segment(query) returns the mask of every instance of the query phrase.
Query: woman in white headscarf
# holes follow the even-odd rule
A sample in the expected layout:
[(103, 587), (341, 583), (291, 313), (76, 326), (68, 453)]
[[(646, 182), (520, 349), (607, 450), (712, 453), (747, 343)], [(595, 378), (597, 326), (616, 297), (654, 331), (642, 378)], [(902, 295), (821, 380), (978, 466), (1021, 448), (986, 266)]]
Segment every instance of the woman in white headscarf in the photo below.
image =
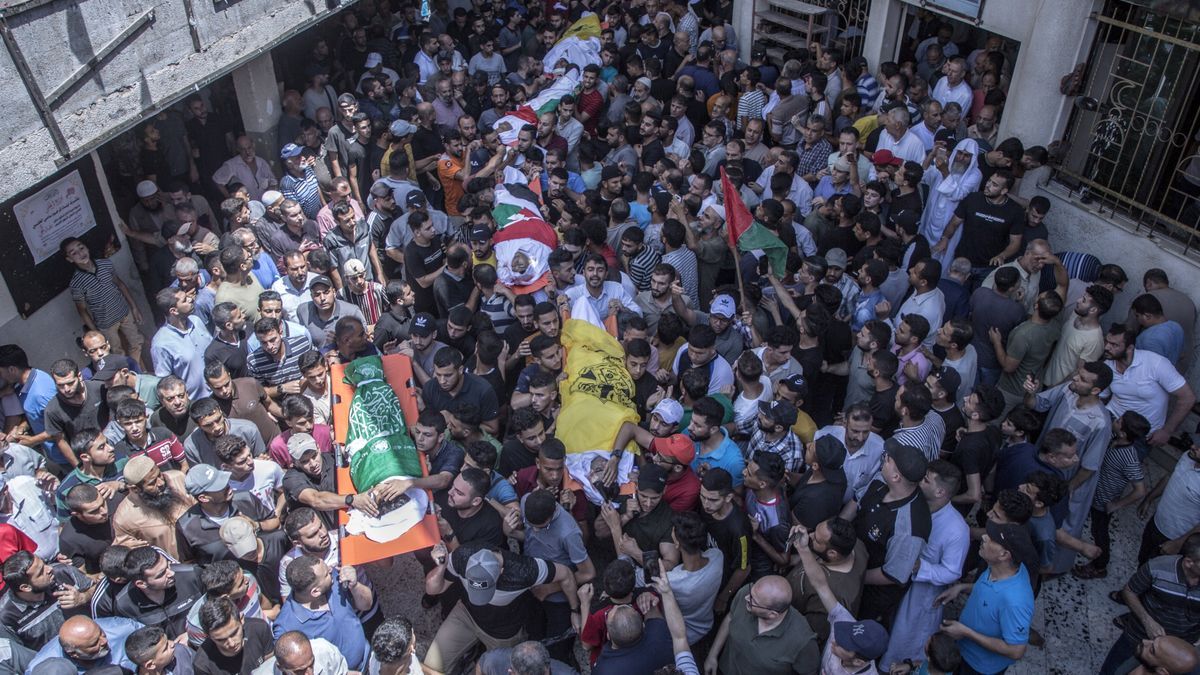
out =
[(948, 272), (962, 233), (959, 227), (947, 241), (944, 236), (958, 203), (969, 194), (979, 189), (982, 181), (982, 175), (978, 168), (979, 147), (974, 139), (964, 139), (958, 143), (948, 157), (939, 156), (935, 148), (934, 166), (925, 172), (922, 182), (928, 185), (930, 189), (928, 200), (924, 210), (920, 232), (930, 244), (932, 256), (940, 262), (944, 271)]

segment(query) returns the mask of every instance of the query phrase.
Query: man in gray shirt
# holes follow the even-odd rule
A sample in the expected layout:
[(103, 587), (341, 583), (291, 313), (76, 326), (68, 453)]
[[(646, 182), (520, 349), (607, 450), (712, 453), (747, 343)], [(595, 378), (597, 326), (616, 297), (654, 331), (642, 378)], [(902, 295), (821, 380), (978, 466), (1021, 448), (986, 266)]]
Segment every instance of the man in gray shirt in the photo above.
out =
[(192, 403), (188, 413), (198, 427), (184, 440), (184, 450), (185, 456), (190, 465), (205, 464), (220, 466), (221, 460), (214, 448), (216, 442), (226, 435), (231, 434), (245, 441), (254, 458), (266, 454), (266, 447), (260, 432), (254, 423), (246, 420), (227, 418), (214, 398), (205, 398)]

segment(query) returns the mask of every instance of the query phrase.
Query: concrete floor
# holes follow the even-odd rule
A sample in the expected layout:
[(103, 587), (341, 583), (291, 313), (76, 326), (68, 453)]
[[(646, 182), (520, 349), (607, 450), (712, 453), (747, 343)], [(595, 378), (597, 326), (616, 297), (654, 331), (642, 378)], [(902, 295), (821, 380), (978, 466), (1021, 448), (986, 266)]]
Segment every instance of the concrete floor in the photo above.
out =
[[(1110, 591), (1121, 588), (1136, 568), (1136, 556), (1144, 522), (1138, 518), (1134, 509), (1130, 508), (1115, 514), (1112, 525), (1113, 551), (1107, 578), (1083, 582), (1068, 574), (1044, 584), (1038, 599), (1033, 627), (1045, 637), (1047, 643), (1041, 648), (1029, 647), (1024, 659), (1007, 672), (1016, 675), (1079, 675), (1097, 672), (1110, 647), (1120, 634), (1111, 619), (1125, 612), (1124, 607), (1112, 602), (1107, 596)], [(423, 575), (420, 565), (409, 555), (396, 559), (391, 569), (373, 569), (371, 575), (387, 616), (404, 616), (412, 621), (419, 641), (418, 654), (424, 654), (440, 623), (439, 610), (423, 610), (419, 604), (423, 589)], [(1150, 466), (1152, 482), (1164, 476), (1164, 469), (1151, 461)], [(1085, 527), (1084, 538), (1090, 541), (1090, 534)]]

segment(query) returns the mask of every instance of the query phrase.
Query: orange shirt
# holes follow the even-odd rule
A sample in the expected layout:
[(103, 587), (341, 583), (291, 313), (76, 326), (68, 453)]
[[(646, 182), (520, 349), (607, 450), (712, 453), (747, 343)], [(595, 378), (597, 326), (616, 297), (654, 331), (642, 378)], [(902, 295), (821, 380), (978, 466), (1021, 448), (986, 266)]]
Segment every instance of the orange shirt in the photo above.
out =
[(438, 175), (444, 191), (445, 211), (449, 216), (461, 216), (457, 205), (465, 191), (462, 181), (454, 177), (465, 167), (463, 161), (444, 153), (440, 157), (438, 161)]

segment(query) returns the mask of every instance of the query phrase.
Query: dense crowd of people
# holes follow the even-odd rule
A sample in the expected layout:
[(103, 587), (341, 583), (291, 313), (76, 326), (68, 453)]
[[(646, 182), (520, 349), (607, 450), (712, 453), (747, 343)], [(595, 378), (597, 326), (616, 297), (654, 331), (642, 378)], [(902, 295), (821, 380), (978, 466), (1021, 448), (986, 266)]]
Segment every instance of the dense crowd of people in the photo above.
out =
[[(1191, 673), (1200, 662), (1200, 437), (1182, 433), (1196, 397), (1184, 377), (1193, 359), (1196, 306), (1158, 268), (1146, 271), (1128, 313), (1113, 302), (1130, 281), (1119, 263), (1066, 249), (1037, 187), (1048, 175), (1047, 149), (998, 136), (1013, 58), (1002, 38), (960, 31), (924, 11), (906, 35), (901, 61), (870, 66), (825, 42), (780, 53), (739, 49), (731, 0), (514, 3), (452, 0), (422, 17), (420, 3), (361, 0), (316, 40), (281, 102), (277, 162), (264, 160), (217, 101), (198, 94), (146, 123), (137, 142), (136, 202), (122, 226), (159, 327), (146, 345), (139, 303), (109, 260), (73, 237), (61, 243), (84, 332), (79, 356), (33, 365), (20, 344), (0, 345), (6, 427), (0, 495), (0, 673), (502, 673), (745, 674), (1002, 673), (1044, 639), (1030, 628), (1040, 587), (1061, 574), (1096, 580), (1108, 576), (1113, 513), (1132, 506), (1146, 522), (1134, 575), (1111, 599), (1127, 608), (1101, 673)], [(407, 429), (429, 473), (344, 496), (337, 486), (330, 365), (391, 353), (410, 356), (420, 412)], [(615, 328), (639, 421), (622, 425), (585, 491), (556, 428), (565, 373), (564, 311), (579, 302)], [(441, 541), (412, 555), (426, 573), (420, 606), (381, 608), (376, 578), (393, 560), (350, 566), (339, 555), (339, 511), (379, 512), (381, 505), (413, 486), (432, 493)], [(497, 251), (497, 194), (521, 189), (557, 240), (544, 261)], [(544, 61), (579, 19), (598, 16), (599, 62)], [(730, 243), (731, 222), (743, 207), (787, 255)], [(1151, 447), (1182, 449), (1175, 470), (1153, 485), (1144, 466)], [(527, 105), (568, 76), (580, 85), (530, 113)], [(533, 293), (514, 282), (540, 263), (548, 275)], [(438, 627), (426, 649), (413, 632), (427, 613)], [(616, 470), (630, 453), (636, 469), (622, 491)]]

